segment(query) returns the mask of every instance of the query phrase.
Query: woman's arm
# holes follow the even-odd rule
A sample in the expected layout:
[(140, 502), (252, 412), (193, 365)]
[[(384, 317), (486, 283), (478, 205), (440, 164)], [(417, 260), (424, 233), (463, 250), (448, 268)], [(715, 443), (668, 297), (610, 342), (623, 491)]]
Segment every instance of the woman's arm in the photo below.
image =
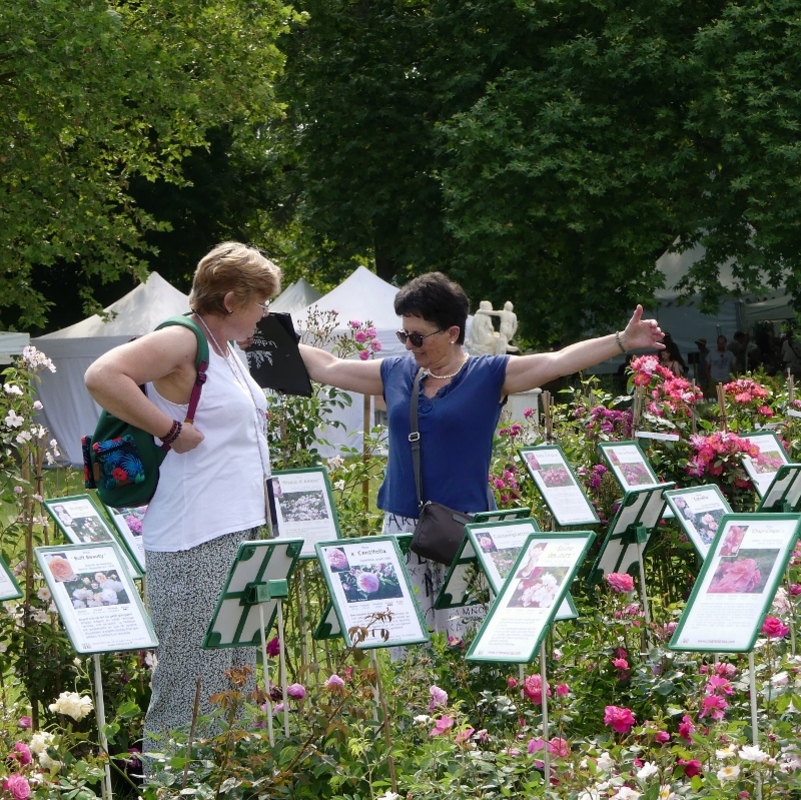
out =
[(660, 341), (664, 335), (656, 320), (642, 320), (643, 308), (638, 304), (625, 330), (618, 333), (582, 341), (568, 346), (558, 352), (509, 357), (503, 394), (510, 394), (530, 390), (558, 378), (585, 369), (622, 353), (618, 343), (618, 338), (625, 351), (649, 348), (664, 349)]
[(369, 395), (381, 395), (383, 391), (380, 369), (380, 360), (369, 360), (365, 361), (341, 359), (324, 350), (306, 345), (299, 345), (300, 353), (308, 373), (312, 380), (342, 389)]
[[(115, 348), (98, 358), (85, 373), (85, 383), (92, 397), (105, 409), (119, 418), (144, 430), (158, 438), (166, 437), (174, 421), (153, 404), (141, 390), (140, 385), (149, 382), (157, 382), (160, 393), (176, 403), (188, 403), (196, 373), (195, 366), (197, 351), (196, 337), (193, 332), (183, 327), (171, 326)], [(180, 434), (171, 447), (179, 453), (194, 449), (204, 439), (203, 434), (188, 423), (184, 423)]]

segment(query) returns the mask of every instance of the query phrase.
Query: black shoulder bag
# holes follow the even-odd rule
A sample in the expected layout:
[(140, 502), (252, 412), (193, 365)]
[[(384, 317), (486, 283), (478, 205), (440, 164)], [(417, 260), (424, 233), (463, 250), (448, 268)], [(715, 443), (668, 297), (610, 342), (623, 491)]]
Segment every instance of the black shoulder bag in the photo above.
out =
[(410, 549), (421, 557), (450, 566), (457, 554), (465, 535), (465, 525), (471, 521), (472, 515), (454, 510), (443, 505), (432, 501), (423, 502), (422, 493), (422, 481), (420, 457), (420, 434), (418, 430), (418, 417), (419, 387), (423, 372), (419, 369), (413, 383), (410, 406), (410, 431), (409, 438), (412, 454), (418, 509), (418, 521), (414, 530)]

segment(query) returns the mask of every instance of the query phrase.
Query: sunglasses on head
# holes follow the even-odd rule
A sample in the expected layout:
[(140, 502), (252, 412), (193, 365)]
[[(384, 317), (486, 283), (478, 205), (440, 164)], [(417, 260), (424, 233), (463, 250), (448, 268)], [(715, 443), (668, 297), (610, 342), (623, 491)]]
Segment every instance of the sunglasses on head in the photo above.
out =
[(438, 333), (444, 332), (444, 329), (439, 329), (428, 334), (421, 334), (417, 332), (413, 332), (411, 333), (404, 330), (399, 330), (395, 332), (398, 339), (402, 344), (406, 344), (407, 340), (411, 342), (412, 346), (417, 347), (421, 347), (425, 339)]

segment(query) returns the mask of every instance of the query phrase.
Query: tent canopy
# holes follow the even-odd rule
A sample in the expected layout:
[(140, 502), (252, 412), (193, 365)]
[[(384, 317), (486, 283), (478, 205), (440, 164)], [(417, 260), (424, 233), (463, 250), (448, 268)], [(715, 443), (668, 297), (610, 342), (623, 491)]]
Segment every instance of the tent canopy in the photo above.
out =
[(94, 315), (79, 322), (38, 338), (43, 340), (71, 338), (87, 338), (103, 336), (137, 336), (154, 329), (162, 322), (172, 316), (186, 313), (190, 310), (188, 296), (176, 289), (156, 272), (152, 272), (145, 283), (139, 285), (119, 300), (104, 309), (109, 316), (107, 323), (98, 315)]
[(32, 343), (54, 362), (57, 372), (41, 371), (38, 394), (43, 406), (39, 419), (58, 441), (64, 462), (76, 466), (82, 465), (81, 437), (93, 432), (101, 410), (88, 393), (84, 383), (84, 373), (95, 359), (114, 347), (152, 330), (167, 318), (187, 312), (189, 308), (188, 296), (183, 294), (156, 273), (151, 273), (146, 283), (138, 286), (106, 309), (116, 316), (106, 324), (96, 315), (55, 332), (33, 339)]
[(0, 332), (0, 363), (9, 363), (12, 356), (21, 354), (24, 348), (30, 344), (30, 338), (29, 334), (16, 332)]
[(282, 293), (271, 302), (270, 307), (270, 311), (277, 312), (290, 313), (299, 311), (322, 297), (322, 293), (312, 287), (305, 279), (301, 278), (297, 281), (292, 283), (284, 289)]

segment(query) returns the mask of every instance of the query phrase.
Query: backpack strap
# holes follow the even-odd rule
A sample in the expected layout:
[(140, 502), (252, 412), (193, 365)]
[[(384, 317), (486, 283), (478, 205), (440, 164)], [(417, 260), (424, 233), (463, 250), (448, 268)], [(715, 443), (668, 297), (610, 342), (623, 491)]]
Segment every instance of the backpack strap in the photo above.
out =
[[(208, 342), (202, 329), (187, 315), (174, 316), (157, 326), (156, 330), (175, 325), (184, 327), (193, 331), (197, 340), (196, 373), (196, 379), (192, 389), (185, 422), (193, 423), (194, 417), (199, 400), (202, 388), (206, 380), (209, 361), (209, 353)], [(162, 444), (162, 449), (169, 450), (171, 446)]]

